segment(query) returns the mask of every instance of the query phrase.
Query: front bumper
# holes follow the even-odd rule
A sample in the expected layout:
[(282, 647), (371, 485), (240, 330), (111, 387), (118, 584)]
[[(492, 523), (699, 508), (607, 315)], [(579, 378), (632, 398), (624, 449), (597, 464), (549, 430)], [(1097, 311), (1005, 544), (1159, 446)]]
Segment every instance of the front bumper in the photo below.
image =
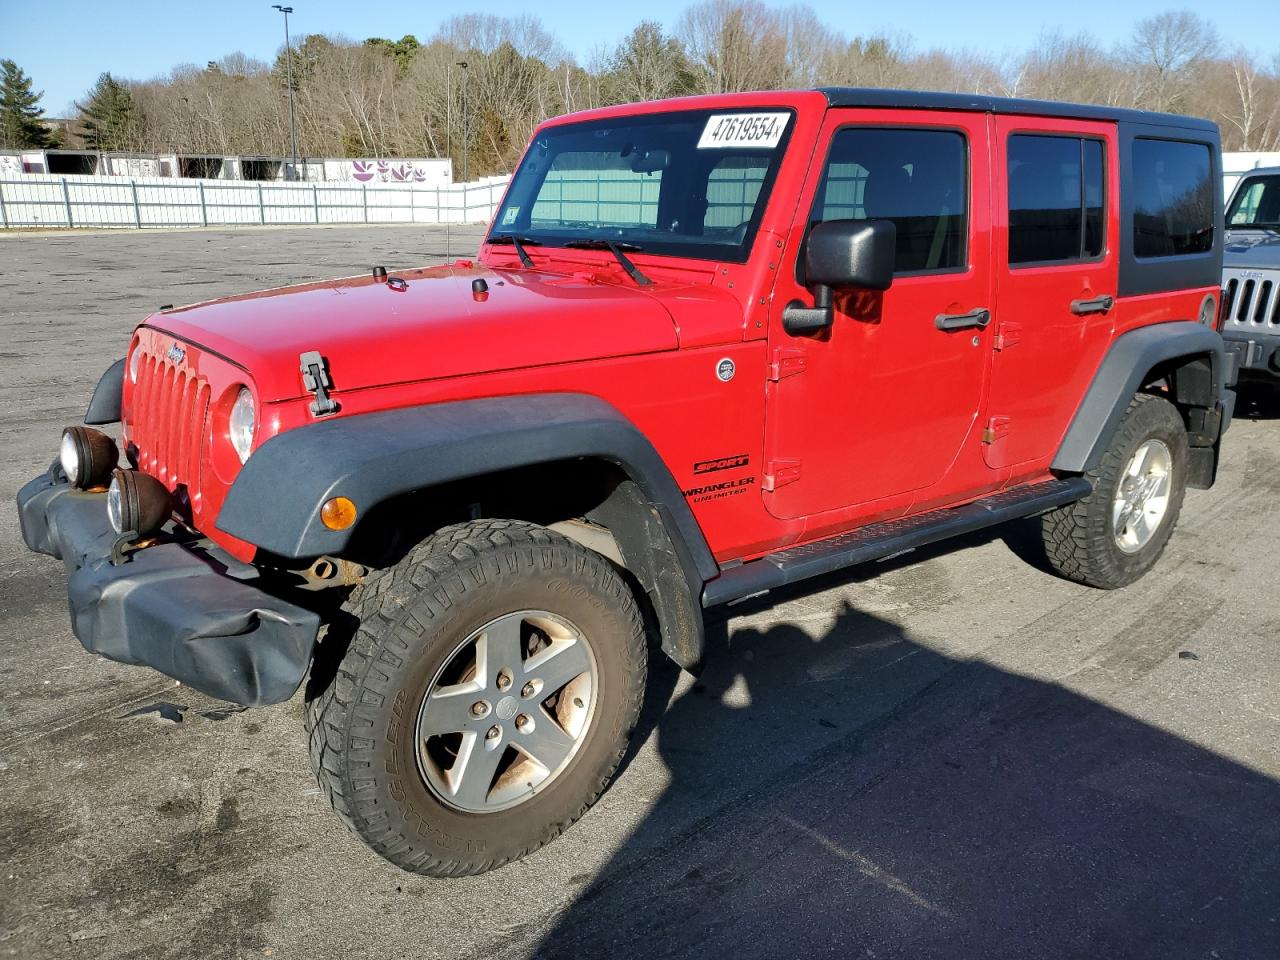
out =
[(1224, 346), (1228, 357), (1232, 359), (1236, 373), (1247, 373), (1267, 374), (1280, 378), (1280, 336), (1267, 336), (1251, 337), (1228, 330), (1223, 332)]
[(123, 663), (146, 665), (211, 696), (250, 707), (279, 702), (291, 697), (305, 676), (319, 628), (319, 614), (280, 599), (233, 574), (253, 576), (252, 567), (235, 568), (195, 544), (164, 543), (139, 550), (118, 566), (111, 562), (116, 536), (107, 518), (105, 494), (81, 492), (47, 474), (28, 482), (18, 493), (17, 501), (23, 537), (29, 549), (64, 560), (69, 575), (68, 588), (73, 631), (87, 650)]

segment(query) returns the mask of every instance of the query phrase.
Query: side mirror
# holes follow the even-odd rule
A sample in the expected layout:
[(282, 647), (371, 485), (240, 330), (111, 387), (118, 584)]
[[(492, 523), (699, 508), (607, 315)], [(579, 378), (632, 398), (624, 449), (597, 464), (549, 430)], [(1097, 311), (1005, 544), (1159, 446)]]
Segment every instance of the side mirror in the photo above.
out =
[(814, 306), (809, 308), (796, 301), (784, 308), (783, 328), (794, 334), (812, 333), (830, 327), (833, 322), (833, 289), (886, 290), (892, 285), (896, 250), (896, 226), (889, 220), (834, 220), (817, 224), (810, 232), (805, 249), (805, 274), (807, 283), (814, 292)]

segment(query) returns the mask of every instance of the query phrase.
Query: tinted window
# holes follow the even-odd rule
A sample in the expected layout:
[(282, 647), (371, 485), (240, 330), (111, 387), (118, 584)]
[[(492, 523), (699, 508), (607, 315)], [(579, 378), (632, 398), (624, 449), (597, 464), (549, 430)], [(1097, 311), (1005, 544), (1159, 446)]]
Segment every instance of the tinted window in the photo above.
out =
[(1011, 264), (1089, 259), (1101, 255), (1103, 239), (1103, 162), (1101, 141), (1067, 137), (1033, 135), (1014, 135), (1009, 138), (1008, 151), (1009, 225), (1009, 260)]
[(1206, 144), (1138, 138), (1133, 141), (1133, 184), (1134, 188), (1133, 243), (1135, 256), (1143, 258), (1196, 254), (1210, 251), (1213, 243), (1214, 191), (1210, 148)]
[(899, 273), (964, 267), (966, 260), (967, 212), (967, 159), (965, 138), (959, 133), (951, 131), (848, 128), (836, 132), (817, 198), (812, 222), (840, 219), (885, 219), (893, 221), (897, 230), (896, 269)]
[(1280, 175), (1249, 178), (1236, 192), (1226, 218), (1228, 226), (1239, 227), (1249, 227), (1256, 226), (1273, 228), (1280, 225)]
[(1095, 140), (1083, 140), (1082, 145), (1084, 168), (1084, 192), (1085, 230), (1083, 256), (1089, 258), (1101, 256), (1104, 248), (1105, 234), (1104, 205), (1105, 183), (1103, 143)]

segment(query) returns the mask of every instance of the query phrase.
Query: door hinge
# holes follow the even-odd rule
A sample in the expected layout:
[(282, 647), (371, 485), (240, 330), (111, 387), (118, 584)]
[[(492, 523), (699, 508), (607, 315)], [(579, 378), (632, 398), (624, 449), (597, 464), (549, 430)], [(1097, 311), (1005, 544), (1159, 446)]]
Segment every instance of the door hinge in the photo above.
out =
[(327, 393), (332, 389), (333, 385), (326, 361), (318, 351), (309, 351), (300, 354), (300, 367), (304, 387), (314, 395), (315, 399), (309, 406), (310, 412), (317, 417), (336, 412), (340, 405)]
[(1021, 325), (1016, 323), (1003, 322), (1000, 326), (994, 341), (994, 350), (999, 351), (1005, 350), (1021, 341)]
[(806, 365), (806, 357), (804, 351), (794, 349), (780, 348), (774, 351), (773, 361), (768, 368), (768, 380), (777, 381), (804, 372)]
[(993, 444), (1008, 436), (1010, 429), (1010, 417), (994, 416), (989, 419), (982, 436), (982, 443), (987, 444)]
[(772, 492), (781, 487), (796, 481), (800, 478), (801, 466), (801, 461), (796, 459), (775, 459), (767, 462), (762, 487), (765, 492)]

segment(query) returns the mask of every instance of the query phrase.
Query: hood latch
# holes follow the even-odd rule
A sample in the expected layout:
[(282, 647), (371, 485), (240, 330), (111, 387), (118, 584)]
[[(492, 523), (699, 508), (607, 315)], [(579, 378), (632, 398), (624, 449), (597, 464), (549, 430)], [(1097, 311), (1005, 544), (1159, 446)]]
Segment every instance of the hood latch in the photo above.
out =
[(326, 361), (317, 350), (300, 353), (300, 367), (305, 388), (315, 396), (315, 400), (309, 405), (310, 412), (317, 417), (333, 413), (339, 409), (339, 404), (329, 396), (327, 391), (332, 389), (333, 385)]

